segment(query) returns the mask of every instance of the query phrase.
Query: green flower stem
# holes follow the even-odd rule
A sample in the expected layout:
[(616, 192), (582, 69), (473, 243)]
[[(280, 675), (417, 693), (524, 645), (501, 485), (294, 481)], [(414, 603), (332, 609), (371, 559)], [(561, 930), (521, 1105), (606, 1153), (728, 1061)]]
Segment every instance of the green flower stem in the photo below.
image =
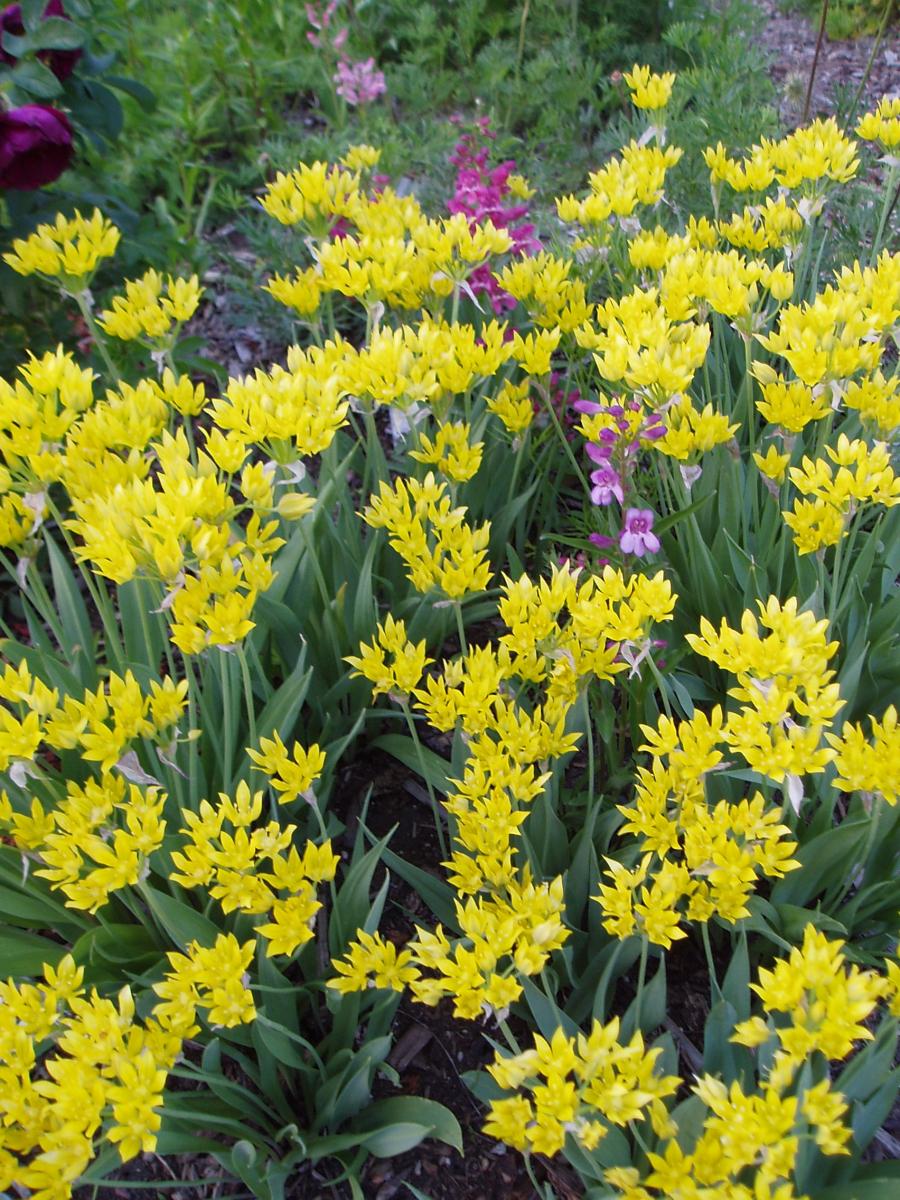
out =
[(258, 741), (255, 714), (255, 700), (252, 688), (247, 658), (242, 644), (238, 644), (235, 650), (236, 656), (240, 666), (245, 703), (247, 712), (250, 743), (253, 747), (258, 747)]
[(519, 443), (516, 449), (512, 473), (507, 496), (507, 505), (511, 504), (515, 496), (519, 476), (525, 448), (530, 430), (527, 427), (519, 436)]
[(641, 1014), (647, 967), (649, 944), (648, 936), (644, 934), (641, 939), (641, 948), (635, 1004), (634, 1032), (641, 1032)]
[(367, 405), (362, 408), (366, 430), (366, 451), (363, 484), (363, 491), (366, 495), (375, 489), (372, 480), (373, 473), (375, 482), (388, 481), (387, 460), (378, 433), (373, 409)]
[[(304, 516), (299, 523), (301, 534), (305, 544), (306, 552), (312, 566), (323, 607), (323, 617), (330, 610), (333, 599), (328, 587), (308, 526), (307, 520)], [(344, 669), (339, 649), (332, 637), (330, 643), (339, 675)]]
[(711, 1001), (714, 1005), (722, 995), (721, 989), (719, 985), (712, 952), (707, 921), (700, 921), (702, 937), (709, 975), (711, 996)]
[(671, 721), (672, 717), (672, 712), (663, 678), (654, 660), (650, 651), (648, 651), (646, 657), (647, 661), (657, 685), (666, 715)]
[[(746, 392), (747, 425), (749, 451), (746, 468), (749, 477), (752, 472), (753, 466), (753, 455), (756, 450), (756, 409), (754, 401), (754, 377), (752, 373), (752, 337), (749, 333), (745, 335), (744, 385)], [(753, 530), (758, 533), (760, 525), (759, 488), (759, 475), (752, 477), (750, 488), (753, 519)]]
[(578, 462), (562, 427), (552, 402), (549, 392), (543, 385), (539, 385), (537, 389), (546, 407), (559, 439), (575, 473), (584, 487), (585, 493), (589, 495), (591, 490), (587, 477)]
[(73, 562), (77, 563), (82, 578), (94, 604), (102, 623), (108, 652), (114, 657), (116, 668), (121, 669), (126, 661), (126, 655), (119, 631), (119, 627), (114, 609), (101, 578), (95, 580), (93, 571), (78, 556), (74, 542), (64, 522), (60, 512), (48, 494), (46, 498), (47, 505), (55, 521)]
[(80, 311), (82, 317), (100, 354), (110, 378), (117, 385), (121, 383), (121, 376), (109, 353), (105, 336), (94, 319), (87, 291), (85, 290), (71, 295)]
[[(54, 607), (47, 594), (38, 570), (35, 563), (32, 580), (26, 573), (22, 590), (42, 621), (47, 625), (61, 650), (65, 644), (64, 635)], [(5, 554), (0, 553), (0, 560), (16, 588), (20, 588), (20, 582), (15, 568)], [(9, 632), (7, 636), (13, 637)]]
[(413, 741), (421, 775), (426, 785), (441, 853), (443, 859), (448, 858), (448, 849), (441, 821), (439, 805), (436, 794), (426, 768), (422, 746), (408, 700), (404, 698), (400, 703), (411, 737)]
[(498, 1028), (502, 1034), (507, 1044), (515, 1055), (521, 1054), (521, 1050), (515, 1036), (512, 1032), (506, 1019), (498, 1014), (497, 1019)]
[[(189, 753), (188, 768), (189, 793), (192, 811), (196, 812), (199, 807), (200, 796), (199, 757), (199, 748), (195, 741), (188, 741), (188, 748)], [(193, 731), (198, 729), (197, 716), (197, 704), (196, 697), (198, 685), (189, 656), (181, 652), (184, 675), (188, 682), (188, 711), (189, 729)]]
[(460, 600), (453, 600), (451, 603), (455, 615), (457, 631), (460, 644), (460, 653), (468, 657), (468, 647), (465, 630), (462, 611), (462, 605)]
[(528, 1177), (534, 1190), (535, 1196), (543, 1198), (546, 1194), (540, 1184), (535, 1175), (531, 1162), (531, 1154), (526, 1150), (523, 1154), (523, 1160)]
[(230, 791), (231, 787), (234, 758), (234, 751), (232, 721), (232, 700), (230, 674), (230, 670), (226, 651), (220, 650), (218, 663), (222, 689), (224, 748), (222, 762), (222, 784), (225, 791)]
[(590, 804), (594, 801), (596, 780), (595, 769), (595, 756), (593, 730), (588, 683), (584, 688), (581, 699), (583, 708), (585, 725), (585, 732), (587, 744), (588, 768), (589, 798)]
[(897, 178), (898, 168), (893, 163), (888, 170), (884, 188), (884, 197), (876, 233), (873, 244), (869, 262), (870, 266), (874, 265), (880, 251), (885, 230), (889, 215), (895, 204), (897, 199), (894, 186)]

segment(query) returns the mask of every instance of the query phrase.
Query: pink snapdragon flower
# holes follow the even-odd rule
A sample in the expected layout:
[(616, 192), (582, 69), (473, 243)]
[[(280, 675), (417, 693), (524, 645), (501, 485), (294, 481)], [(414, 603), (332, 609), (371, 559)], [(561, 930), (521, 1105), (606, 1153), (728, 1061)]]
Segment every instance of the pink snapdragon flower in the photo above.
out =
[(353, 62), (346, 58), (340, 60), (333, 78), (337, 93), (351, 106), (368, 104), (387, 91), (384, 73), (377, 69), (373, 57), (367, 59)]
[(624, 525), (619, 538), (619, 546), (623, 553), (641, 557), (645, 554), (656, 554), (660, 549), (660, 540), (653, 532), (654, 515), (651, 510), (628, 508), (625, 513)]
[[(471, 228), (490, 220), (496, 228), (505, 230), (509, 234), (512, 244), (510, 253), (514, 256), (533, 255), (543, 248), (529, 219), (527, 202), (515, 201), (507, 180), (516, 170), (515, 160), (507, 160), (495, 166), (490, 167), (490, 143), (497, 137), (490, 127), (490, 117), (476, 119), (474, 131), (461, 135), (449, 160), (457, 169), (453, 195), (448, 203), (449, 212), (466, 214)], [(493, 265), (486, 262), (469, 276), (468, 283), (474, 293), (486, 293), (496, 314), (513, 309), (518, 302), (499, 286), (493, 276)]]
[(347, 33), (346, 27), (342, 28), (336, 35), (329, 35), (329, 29), (340, 0), (330, 0), (323, 9), (318, 8), (312, 3), (306, 3), (305, 10), (307, 19), (313, 29), (307, 32), (307, 39), (315, 48), (323, 49), (325, 40), (336, 49), (340, 48), (336, 39), (341, 38), (341, 46), (346, 39)]
[(325, 59), (337, 64), (332, 74), (336, 92), (352, 107), (367, 104), (386, 92), (385, 75), (376, 67), (374, 59), (352, 60), (344, 51), (349, 31), (346, 24), (334, 29), (333, 24), (340, 0), (329, 0), (325, 5), (318, 3), (308, 2), (305, 7), (307, 20), (312, 27), (306, 34), (308, 41), (321, 52)]

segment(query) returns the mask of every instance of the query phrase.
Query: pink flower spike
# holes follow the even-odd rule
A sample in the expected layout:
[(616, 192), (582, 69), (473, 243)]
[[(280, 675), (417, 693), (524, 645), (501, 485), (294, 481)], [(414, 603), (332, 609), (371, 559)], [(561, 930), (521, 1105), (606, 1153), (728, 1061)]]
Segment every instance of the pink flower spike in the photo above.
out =
[(655, 554), (661, 549), (658, 537), (653, 533), (652, 528), (655, 517), (652, 511), (628, 507), (625, 514), (624, 527), (620, 535), (619, 545), (622, 552), (640, 557), (646, 554)]

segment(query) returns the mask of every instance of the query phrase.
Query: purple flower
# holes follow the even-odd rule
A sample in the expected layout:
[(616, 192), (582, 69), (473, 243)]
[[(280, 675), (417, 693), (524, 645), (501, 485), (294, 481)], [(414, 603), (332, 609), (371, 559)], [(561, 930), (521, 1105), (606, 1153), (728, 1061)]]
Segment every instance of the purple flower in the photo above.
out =
[[(80, 49), (73, 50), (49, 50), (40, 52), (37, 57), (45, 62), (60, 81), (69, 77), (82, 53)], [(0, 11), (0, 41), (4, 32), (20, 37), (26, 33), (19, 4), (12, 4)], [(69, 18), (63, 7), (62, 0), (49, 0), (43, 12), (43, 18), (54, 17)], [(4, 49), (0, 43), (0, 62), (13, 67), (18, 60)]]
[(605, 411), (603, 406), (597, 402), (584, 399), (580, 399), (574, 403), (574, 409), (580, 413), (593, 415)]
[(374, 59), (371, 57), (365, 60), (354, 62), (342, 58), (333, 77), (337, 92), (351, 106), (366, 104), (374, 100), (386, 91), (386, 84), (384, 74), (376, 69)]
[(656, 554), (660, 548), (659, 538), (651, 531), (655, 517), (651, 510), (628, 508), (625, 513), (624, 526), (619, 539), (620, 549), (625, 553), (640, 557), (646, 554)]
[(613, 431), (604, 428), (600, 433), (600, 442), (590, 442), (585, 445), (586, 453), (591, 460), (600, 465), (608, 465), (617, 438)]
[(73, 154), (72, 133), (69, 121), (63, 113), (49, 106), (34, 104), (0, 113), (0, 188), (24, 190), (34, 190), (56, 180), (69, 165)]
[(593, 486), (591, 490), (591, 500), (593, 504), (603, 506), (609, 505), (614, 498), (621, 504), (624, 498), (621, 480), (615, 469), (607, 465), (591, 472), (590, 479)]

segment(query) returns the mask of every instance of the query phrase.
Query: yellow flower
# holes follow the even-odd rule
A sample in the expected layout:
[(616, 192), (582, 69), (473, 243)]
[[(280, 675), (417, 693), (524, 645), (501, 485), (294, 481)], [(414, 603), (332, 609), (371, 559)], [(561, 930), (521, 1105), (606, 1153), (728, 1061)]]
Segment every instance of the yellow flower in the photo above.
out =
[(407, 984), (418, 978), (418, 970), (410, 964), (413, 956), (407, 949), (399, 952), (392, 943), (385, 942), (379, 934), (370, 935), (361, 930), (357, 935), (357, 942), (352, 944), (346, 960), (335, 959), (332, 964), (339, 973), (338, 977), (328, 981), (328, 986), (341, 993), (346, 993), (372, 987), (402, 991)]
[(669, 100), (675, 79), (674, 73), (654, 74), (649, 67), (635, 65), (630, 72), (625, 72), (623, 77), (632, 94), (632, 100), (637, 108), (653, 110), (665, 107)]
[(530, 384), (527, 380), (517, 386), (506, 380), (496, 396), (487, 398), (487, 406), (501, 421), (507, 431), (515, 435), (521, 433), (530, 426), (534, 418), (534, 408), (530, 396)]
[(152, 269), (139, 279), (126, 282), (124, 295), (113, 297), (112, 308), (104, 311), (97, 318), (98, 324), (106, 333), (123, 340), (131, 340), (142, 337), (152, 341), (165, 337), (173, 327), (187, 321), (195, 313), (203, 291), (195, 274), (188, 279), (168, 276), (165, 281), (159, 273)]
[(877, 141), (889, 152), (900, 146), (900, 96), (885, 95), (881, 98), (874, 111), (865, 114), (856, 128), (856, 134), (865, 140)]
[(753, 459), (761, 473), (768, 479), (779, 485), (784, 481), (791, 457), (789, 453), (780, 454), (774, 445), (770, 445), (765, 455), (758, 453), (753, 453)]
[(100, 262), (114, 254), (120, 238), (119, 230), (104, 217), (96, 208), (90, 218), (85, 218), (78, 212), (70, 219), (58, 214), (54, 223), (41, 225), (27, 238), (14, 240), (12, 253), (4, 254), (4, 259), (13, 270), (22, 275), (39, 274), (59, 280), (62, 287), (69, 292), (83, 291)]
[(364, 677), (372, 683), (375, 695), (392, 693), (404, 696), (411, 692), (419, 683), (426, 664), (432, 660), (426, 657), (426, 641), (414, 644), (407, 639), (405, 623), (388, 615), (384, 623), (378, 625), (375, 640), (371, 645), (361, 644), (361, 656), (349, 656), (345, 659), (356, 669), (351, 674)]
[(312, 785), (319, 777), (325, 765), (325, 754), (316, 743), (305, 749), (296, 741), (290, 754), (276, 731), (272, 739), (260, 738), (260, 750), (247, 749), (247, 753), (254, 763), (269, 776), (272, 787), (280, 793), (279, 802), (283, 804), (291, 803), (310, 792)]

